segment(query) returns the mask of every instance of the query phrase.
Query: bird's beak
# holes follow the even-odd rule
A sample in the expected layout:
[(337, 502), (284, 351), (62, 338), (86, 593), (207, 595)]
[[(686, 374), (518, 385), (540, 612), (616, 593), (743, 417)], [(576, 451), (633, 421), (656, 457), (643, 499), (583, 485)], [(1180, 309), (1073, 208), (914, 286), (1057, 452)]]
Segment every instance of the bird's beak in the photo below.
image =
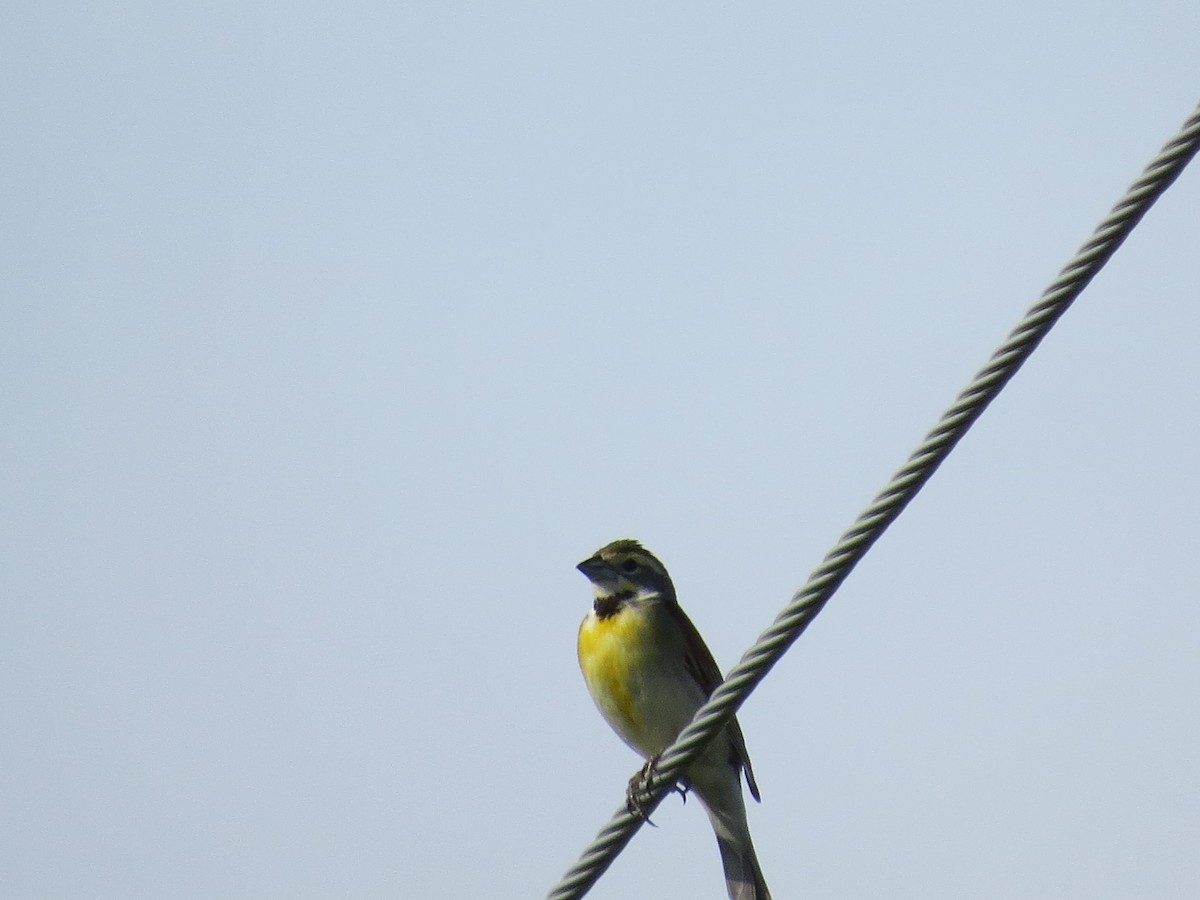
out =
[(608, 569), (608, 565), (600, 556), (596, 555), (579, 563), (576, 568), (587, 577), (593, 581), (602, 576)]

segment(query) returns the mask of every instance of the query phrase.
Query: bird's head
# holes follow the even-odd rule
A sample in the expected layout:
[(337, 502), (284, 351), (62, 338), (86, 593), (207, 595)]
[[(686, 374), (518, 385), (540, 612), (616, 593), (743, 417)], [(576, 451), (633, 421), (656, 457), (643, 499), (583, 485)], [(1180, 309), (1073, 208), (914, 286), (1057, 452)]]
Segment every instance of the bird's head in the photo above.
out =
[(577, 568), (591, 581), (597, 602), (603, 601), (621, 603), (656, 597), (675, 602), (675, 592), (670, 577), (662, 563), (635, 540), (621, 539), (608, 544), (591, 557), (578, 564)]

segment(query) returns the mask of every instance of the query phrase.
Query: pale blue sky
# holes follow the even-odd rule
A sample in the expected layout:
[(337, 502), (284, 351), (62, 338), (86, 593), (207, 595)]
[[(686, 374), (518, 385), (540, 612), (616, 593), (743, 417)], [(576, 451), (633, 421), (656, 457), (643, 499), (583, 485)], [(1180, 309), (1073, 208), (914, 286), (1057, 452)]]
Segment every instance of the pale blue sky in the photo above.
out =
[[(661, 556), (723, 669), (733, 664), (1200, 98), (1200, 7), (1193, 2), (952, 4), (440, 3), (10, 3), (0, 35), (0, 316), (0, 534), (0, 900), (542, 897), (617, 806), (637, 762), (592, 709), (574, 660), (574, 633), (591, 597), (574, 564), (614, 537), (638, 537)], [(749, 813), (764, 870), (777, 898), (1187, 898), (1200, 892), (1200, 599), (1195, 569), (1200, 445), (1200, 171), (1183, 175), (741, 714), (764, 800)], [(718, 851), (698, 805), (670, 798), (593, 892), (594, 898), (723, 898)]]

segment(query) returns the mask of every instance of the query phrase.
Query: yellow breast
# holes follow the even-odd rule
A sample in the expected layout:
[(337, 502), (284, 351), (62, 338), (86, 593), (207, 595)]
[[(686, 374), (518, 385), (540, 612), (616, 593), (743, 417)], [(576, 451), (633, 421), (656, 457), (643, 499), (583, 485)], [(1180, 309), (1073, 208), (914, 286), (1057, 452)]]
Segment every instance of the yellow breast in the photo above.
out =
[(614, 614), (602, 619), (591, 613), (582, 622), (578, 637), (578, 656), (583, 675), (595, 703), (609, 724), (628, 742), (638, 744), (646, 728), (639, 707), (644, 700), (642, 688), (642, 675), (648, 654), (653, 652), (650, 621), (639, 611), (626, 606)]

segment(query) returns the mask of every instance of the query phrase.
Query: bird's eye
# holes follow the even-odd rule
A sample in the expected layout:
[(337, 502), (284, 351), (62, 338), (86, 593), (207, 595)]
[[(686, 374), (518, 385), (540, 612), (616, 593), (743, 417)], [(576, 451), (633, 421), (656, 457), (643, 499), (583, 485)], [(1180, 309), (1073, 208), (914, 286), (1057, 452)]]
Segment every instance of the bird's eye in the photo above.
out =
[(630, 559), (621, 564), (621, 571), (627, 574), (632, 574), (638, 571), (640, 567), (637, 561), (632, 559)]

